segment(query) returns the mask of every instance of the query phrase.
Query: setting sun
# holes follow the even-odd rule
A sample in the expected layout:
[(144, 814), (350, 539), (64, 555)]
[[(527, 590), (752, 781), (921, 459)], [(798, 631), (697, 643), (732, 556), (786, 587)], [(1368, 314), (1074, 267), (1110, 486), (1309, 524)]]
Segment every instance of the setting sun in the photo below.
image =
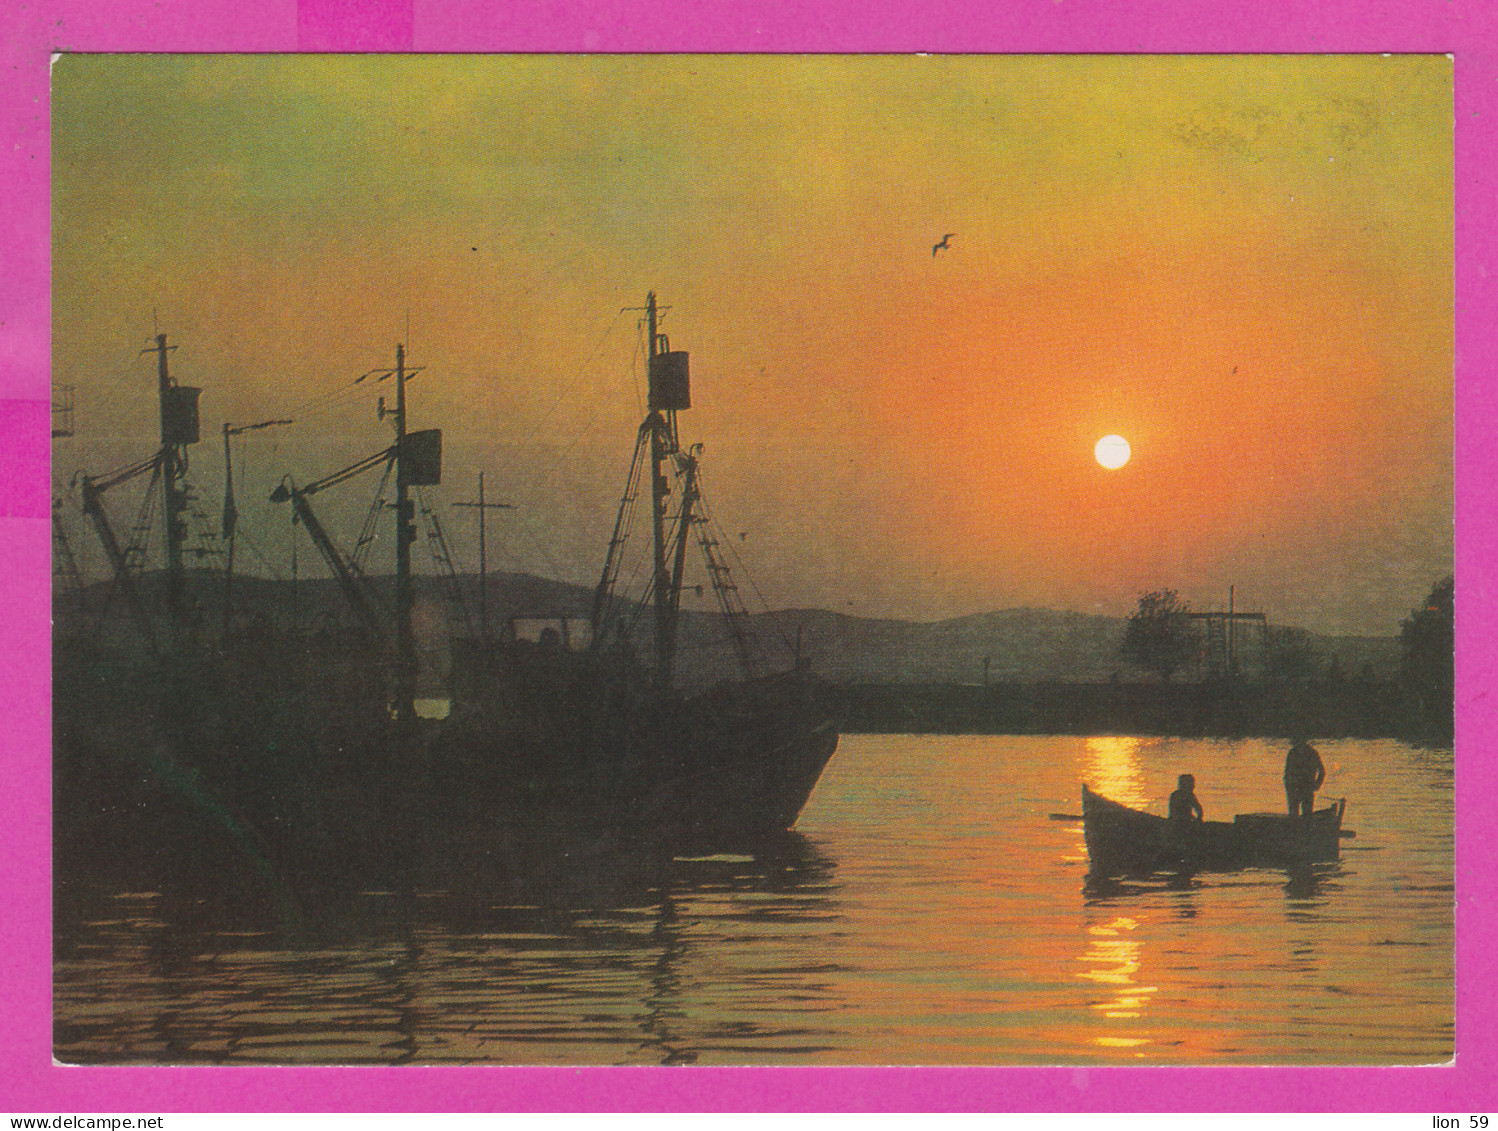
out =
[(1100, 439), (1095, 446), (1094, 452), (1097, 462), (1106, 469), (1115, 470), (1124, 466), (1130, 460), (1131, 448), (1126, 439), (1118, 435), (1107, 435)]

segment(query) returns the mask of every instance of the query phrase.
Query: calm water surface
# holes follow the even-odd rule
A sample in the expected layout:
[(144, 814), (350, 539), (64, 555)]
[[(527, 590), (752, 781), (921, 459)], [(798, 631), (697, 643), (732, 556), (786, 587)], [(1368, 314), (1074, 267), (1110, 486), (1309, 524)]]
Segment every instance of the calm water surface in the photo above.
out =
[(1123, 883), (1090, 883), (1080, 824), (1049, 815), (1080, 812), (1080, 784), (1159, 813), (1178, 773), (1193, 772), (1209, 819), (1281, 807), (1282, 743), (1110, 737), (846, 736), (792, 835), (736, 853), (665, 861), (604, 857), (557, 864), (531, 886), (469, 874), (411, 890), (350, 892), (306, 907), (259, 912), (228, 898), (182, 898), (154, 891), (111, 891), (59, 898), (55, 973), (56, 1057), (74, 1063), (940, 1064), (1273, 1063), (1413, 1064), (1447, 1061), (1454, 1053), (1452, 755), (1389, 741), (1318, 742), (1329, 772), (1321, 799), (1348, 797), (1347, 826), (1358, 831), (1337, 864)]

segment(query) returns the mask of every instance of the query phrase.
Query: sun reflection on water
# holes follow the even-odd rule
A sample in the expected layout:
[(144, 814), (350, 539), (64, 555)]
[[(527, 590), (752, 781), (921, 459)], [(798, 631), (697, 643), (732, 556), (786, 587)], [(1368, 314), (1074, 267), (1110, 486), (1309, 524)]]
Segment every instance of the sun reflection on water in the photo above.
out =
[[(1087, 928), (1089, 948), (1080, 960), (1089, 967), (1079, 975), (1082, 979), (1109, 988), (1106, 996), (1089, 1004), (1092, 1010), (1109, 1021), (1140, 1019), (1158, 990), (1156, 986), (1142, 984), (1138, 977), (1142, 964), (1142, 943), (1128, 935), (1138, 927), (1138, 921), (1119, 915), (1106, 923)], [(1149, 1037), (1133, 1034), (1111, 1033), (1093, 1039), (1098, 1046), (1109, 1048), (1135, 1048), (1149, 1043)]]
[(1144, 793), (1140, 760), (1141, 738), (1125, 736), (1098, 736), (1086, 738), (1085, 780), (1093, 790), (1121, 803), (1137, 807), (1145, 804), (1148, 799)]

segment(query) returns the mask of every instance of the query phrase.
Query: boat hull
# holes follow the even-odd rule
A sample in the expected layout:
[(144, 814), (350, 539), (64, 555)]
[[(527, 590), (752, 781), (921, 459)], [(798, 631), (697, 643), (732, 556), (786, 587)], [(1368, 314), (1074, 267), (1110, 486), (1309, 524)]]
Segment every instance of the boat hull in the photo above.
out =
[(135, 864), (168, 870), (195, 857), (240, 862), (254, 875), (380, 874), (413, 861), (463, 858), (520, 863), (597, 844), (728, 847), (791, 828), (837, 747), (838, 736), (806, 678), (788, 676), (728, 685), (691, 697), (655, 693), (644, 673), (597, 663), (587, 656), (513, 655), (445, 720), (416, 720), (406, 729), (391, 720), (376, 662), (334, 639), (323, 648), (276, 638), (228, 652), (174, 654), (152, 660), (67, 643), (56, 652), (54, 812), (58, 858), (70, 873), (97, 873), (121, 856), (115, 846), (130, 843)]
[(1094, 875), (1164, 872), (1224, 871), (1257, 866), (1282, 867), (1333, 861), (1339, 858), (1345, 800), (1317, 811), (1307, 818), (1293, 818), (1287, 815), (1260, 813), (1237, 815), (1233, 821), (1205, 821), (1182, 826), (1173, 825), (1166, 818), (1136, 810), (1097, 794), (1083, 785), (1084, 835)]
[[(794, 674), (723, 686), (691, 698), (656, 692), (640, 685), (637, 673), (615, 669), (588, 656), (544, 656), (510, 648), (486, 685), (473, 689), (431, 747), (429, 769), (436, 795), (449, 794), (462, 783), (468, 809), (515, 828), (586, 838), (605, 834), (630, 839), (717, 844), (787, 830), (794, 824), (836, 748), (839, 734), (806, 682)], [(539, 659), (548, 665), (543, 673), (533, 669)]]

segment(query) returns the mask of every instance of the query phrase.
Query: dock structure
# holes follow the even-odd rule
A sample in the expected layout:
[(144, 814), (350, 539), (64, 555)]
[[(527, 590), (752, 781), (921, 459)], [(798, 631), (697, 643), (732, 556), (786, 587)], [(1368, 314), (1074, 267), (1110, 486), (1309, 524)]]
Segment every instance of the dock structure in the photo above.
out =
[(1201, 647), (1196, 659), (1197, 677), (1208, 681), (1243, 678), (1246, 674), (1244, 644), (1248, 645), (1247, 654), (1252, 657), (1261, 675), (1268, 675), (1269, 631), (1266, 615), (1262, 612), (1239, 612), (1235, 610), (1236, 586), (1230, 586), (1227, 611), (1191, 611), (1184, 614), (1187, 620), (1202, 625)]
[(1200, 674), (1205, 680), (1237, 678), (1245, 674), (1245, 658), (1250, 655), (1255, 666), (1262, 670), (1267, 668), (1269, 632), (1266, 614), (1259, 612), (1238, 612), (1230, 611), (1188, 612), (1186, 618), (1203, 626), (1202, 644), (1198, 659)]

